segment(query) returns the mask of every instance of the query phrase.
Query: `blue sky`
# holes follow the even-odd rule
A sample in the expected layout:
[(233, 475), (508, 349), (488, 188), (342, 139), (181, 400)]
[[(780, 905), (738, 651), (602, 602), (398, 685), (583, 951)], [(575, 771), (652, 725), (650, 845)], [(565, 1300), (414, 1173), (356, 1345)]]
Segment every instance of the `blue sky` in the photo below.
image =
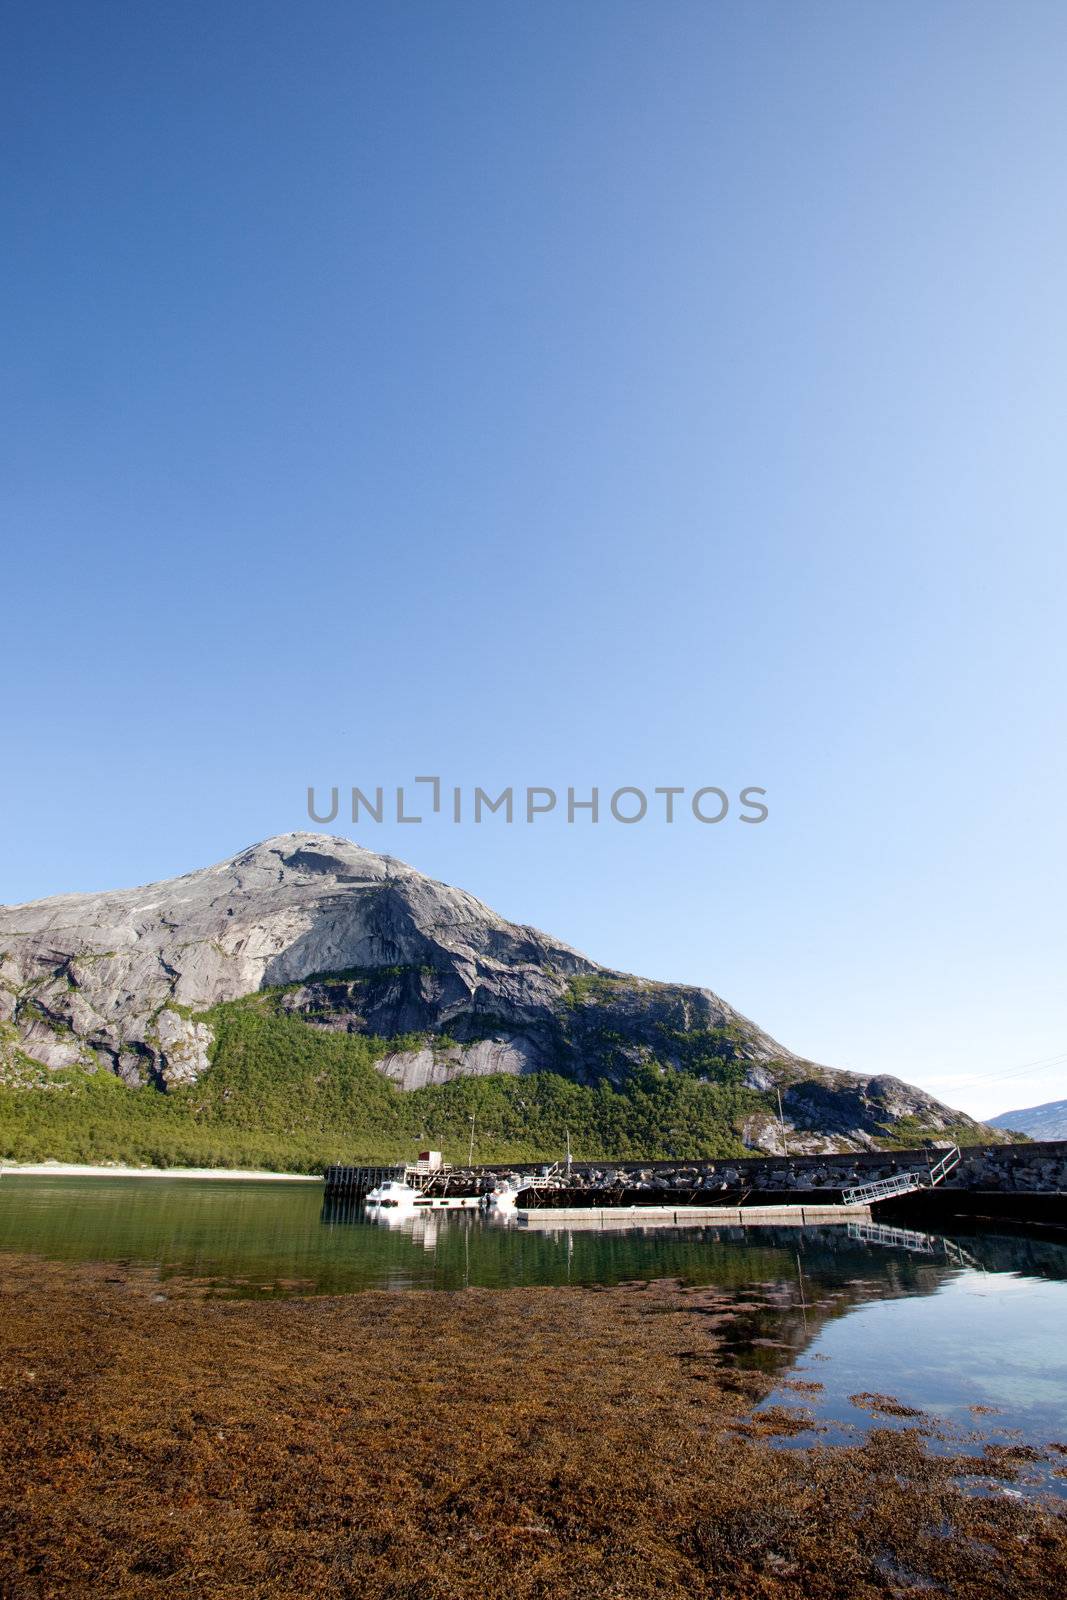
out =
[(1067, 11), (1055, 4), (436, 3), (15, 3), (2, 24), (5, 574), (3, 663), (9, 727), (0, 850), (0, 900), (144, 881), (201, 866), (269, 834), (307, 827), (306, 785), (394, 785), (426, 772), (463, 786), (763, 785), (771, 812), (764, 826), (679, 824), (363, 825), (356, 836), (628, 970), (709, 984), (793, 1048), (834, 1065), (898, 1073), (979, 1114), (1067, 1095), (1064, 824), (1065, 542)]

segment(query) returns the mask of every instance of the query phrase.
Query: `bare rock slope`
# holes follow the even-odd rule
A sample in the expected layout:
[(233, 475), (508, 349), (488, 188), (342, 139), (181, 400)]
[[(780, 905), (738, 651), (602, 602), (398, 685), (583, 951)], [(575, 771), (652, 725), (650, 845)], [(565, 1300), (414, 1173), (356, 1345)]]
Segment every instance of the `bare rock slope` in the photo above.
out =
[[(781, 1089), (792, 1150), (867, 1146), (899, 1124), (932, 1132), (978, 1125), (897, 1079), (839, 1072), (799, 1059), (707, 989), (658, 983), (611, 971), (534, 929), (509, 923), (473, 897), (343, 838), (299, 832), (270, 839), (214, 866), (142, 888), (53, 898), (0, 910), (0, 1071), (15, 1075), (22, 1057), (54, 1070), (79, 1065), (112, 1070), (127, 1081), (168, 1087), (194, 1080), (208, 1068), (212, 1033), (209, 1008), (270, 988), (279, 1005), (316, 1026), (400, 1038), (381, 1068), (405, 1089), (462, 1074), (553, 1070), (586, 1082), (606, 1078), (620, 1084), (637, 1066), (650, 1063), (715, 1079), (725, 1073), (757, 1090)], [(745, 1130), (750, 1143), (774, 1150), (781, 1133), (770, 1111)]]
[(1005, 1112), (990, 1119), (989, 1126), (1024, 1133), (1031, 1139), (1041, 1141), (1056, 1141), (1067, 1140), (1067, 1098), (1026, 1108)]

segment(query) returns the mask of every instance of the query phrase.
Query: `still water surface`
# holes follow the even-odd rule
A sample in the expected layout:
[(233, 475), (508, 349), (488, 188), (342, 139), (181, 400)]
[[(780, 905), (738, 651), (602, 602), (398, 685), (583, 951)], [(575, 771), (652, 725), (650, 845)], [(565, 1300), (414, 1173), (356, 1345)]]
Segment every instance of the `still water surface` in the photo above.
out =
[[(821, 1433), (799, 1436), (846, 1440), (871, 1425), (871, 1419), (849, 1396), (874, 1391), (936, 1416), (956, 1443), (976, 1428), (1004, 1442), (1067, 1442), (1067, 1245), (1047, 1238), (986, 1234), (952, 1237), (840, 1226), (804, 1229), (695, 1227), (610, 1230), (527, 1230), (469, 1213), (367, 1220), (358, 1208), (325, 1206), (321, 1186), (218, 1180), (4, 1176), (0, 1181), (0, 1250), (26, 1251), (65, 1261), (111, 1262), (152, 1271), (161, 1281), (192, 1281), (207, 1295), (257, 1297), (476, 1286), (603, 1285), (668, 1278), (727, 1292), (732, 1303), (723, 1333), (727, 1359), (782, 1374), (782, 1385), (765, 1404), (807, 1407)], [(877, 1426), (913, 1426), (913, 1420), (878, 1417)], [(1067, 1491), (1067, 1480), (1045, 1476), (1046, 1487)]]

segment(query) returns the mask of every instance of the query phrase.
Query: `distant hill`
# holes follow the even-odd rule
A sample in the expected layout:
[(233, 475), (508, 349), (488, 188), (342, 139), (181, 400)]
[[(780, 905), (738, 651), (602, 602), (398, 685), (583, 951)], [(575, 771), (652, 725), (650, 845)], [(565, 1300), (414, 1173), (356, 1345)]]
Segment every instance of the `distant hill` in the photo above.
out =
[(320, 1166), (335, 1158), (405, 1153), (426, 1143), (458, 1154), (471, 1138), (484, 1158), (556, 1158), (570, 1134), (575, 1154), (637, 1157), (741, 1154), (747, 1148), (796, 1153), (913, 1145), (928, 1138), (973, 1143), (1005, 1138), (895, 1077), (833, 1070), (795, 1055), (709, 989), (650, 980), (606, 968), (540, 931), (510, 923), (469, 895), (341, 838), (299, 833), (268, 840), (214, 866), (142, 888), (66, 896), (0, 910), (0, 1158), (141, 1159), (191, 1164)]
[(988, 1120), (988, 1126), (1025, 1133), (1035, 1140), (1067, 1140), (1067, 1098), (1030, 1107), (1005, 1112)]

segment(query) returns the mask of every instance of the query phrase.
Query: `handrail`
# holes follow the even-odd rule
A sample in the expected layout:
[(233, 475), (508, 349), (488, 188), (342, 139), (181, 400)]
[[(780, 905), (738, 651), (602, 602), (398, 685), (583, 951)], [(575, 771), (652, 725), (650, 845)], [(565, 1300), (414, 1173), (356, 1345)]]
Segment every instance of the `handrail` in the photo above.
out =
[(847, 1188), (842, 1191), (842, 1200), (845, 1205), (876, 1203), (881, 1200), (889, 1199), (927, 1187), (934, 1188), (960, 1163), (961, 1153), (958, 1146), (954, 1145), (924, 1174), (915, 1170), (893, 1174), (888, 1177)]
[(950, 1171), (954, 1170), (959, 1164), (961, 1160), (961, 1153), (958, 1146), (953, 1145), (938, 1162), (929, 1170), (929, 1187), (934, 1187), (944, 1179)]

